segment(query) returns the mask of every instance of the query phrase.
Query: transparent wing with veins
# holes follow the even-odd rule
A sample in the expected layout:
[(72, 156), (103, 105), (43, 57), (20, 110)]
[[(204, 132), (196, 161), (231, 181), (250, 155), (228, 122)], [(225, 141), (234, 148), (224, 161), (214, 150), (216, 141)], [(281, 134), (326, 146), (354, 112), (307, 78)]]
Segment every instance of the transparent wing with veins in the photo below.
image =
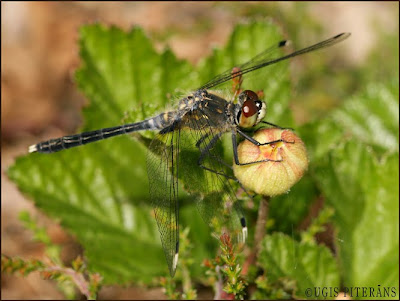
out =
[(208, 118), (216, 112), (209, 106), (203, 106), (194, 111), (192, 118), (187, 119), (188, 126), (193, 129), (198, 129), (188, 131), (188, 136), (181, 137), (182, 150), (186, 150), (195, 146), (197, 148), (196, 157), (190, 158), (191, 160), (195, 159), (196, 165), (196, 170), (186, 164), (181, 164), (182, 168), (186, 169), (183, 173), (185, 177), (185, 185), (187, 190), (196, 196), (197, 207), (203, 219), (207, 224), (211, 225), (216, 233), (221, 234), (227, 231), (235, 242), (245, 242), (247, 235), (247, 229), (246, 222), (239, 203), (236, 196), (238, 185), (235, 184), (235, 179), (229, 169), (231, 165), (224, 162), (221, 156), (222, 148), (219, 144), (221, 136), (227, 131), (213, 118)]
[(228, 231), (234, 241), (242, 242), (246, 239), (247, 233), (246, 223), (236, 197), (236, 189), (229, 179), (235, 179), (229, 174), (228, 165), (223, 162), (218, 151), (218, 143), (222, 134), (226, 132), (225, 128), (221, 127), (221, 122), (212, 106), (206, 108), (195, 108), (184, 116), (180, 116), (173, 125), (173, 128), (162, 130), (153, 140), (149, 148), (147, 161), (151, 200), (154, 207), (154, 211), (161, 238), (163, 248), (171, 275), (174, 275), (177, 266), (179, 247), (179, 187), (183, 187), (192, 197), (204, 221), (211, 226), (218, 235)]
[(154, 210), (155, 217), (159, 230), (163, 249), (171, 276), (174, 276), (177, 265), (179, 249), (179, 218), (178, 189), (178, 173), (179, 167), (178, 163), (179, 145), (179, 131), (171, 131), (165, 134), (158, 134), (151, 143), (147, 155), (147, 165), (150, 193), (150, 197)]
[(279, 62), (300, 55), (317, 50), (323, 48), (331, 46), (345, 39), (350, 36), (350, 33), (342, 33), (331, 38), (310, 46), (293, 52), (289, 54), (275, 57), (272, 56), (280, 53), (277, 50), (288, 45), (288, 41), (281, 41), (275, 45), (269, 48), (256, 56), (249, 61), (239, 66), (240, 70), (239, 72), (232, 73), (231, 70), (226, 71), (200, 87), (200, 89), (209, 89), (217, 86), (225, 82), (237, 77), (256, 70)]

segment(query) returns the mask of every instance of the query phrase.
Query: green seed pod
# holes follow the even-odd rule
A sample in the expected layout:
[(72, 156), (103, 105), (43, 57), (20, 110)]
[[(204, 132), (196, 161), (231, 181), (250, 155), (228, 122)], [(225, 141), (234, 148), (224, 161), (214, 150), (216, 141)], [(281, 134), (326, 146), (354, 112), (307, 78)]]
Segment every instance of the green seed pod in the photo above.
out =
[(262, 162), (246, 165), (239, 165), (233, 164), (234, 173), (237, 179), (247, 188), (259, 194), (266, 196), (275, 196), (289, 191), (292, 186), (301, 179), (308, 166), (308, 160), (305, 146), (302, 140), (291, 131), (274, 128), (258, 130), (252, 137), (261, 143), (283, 139), (284, 142), (279, 142), (261, 146), (257, 146), (246, 139), (238, 145), (238, 155), (240, 163), (245, 163), (264, 160), (268, 159), (273, 161)]

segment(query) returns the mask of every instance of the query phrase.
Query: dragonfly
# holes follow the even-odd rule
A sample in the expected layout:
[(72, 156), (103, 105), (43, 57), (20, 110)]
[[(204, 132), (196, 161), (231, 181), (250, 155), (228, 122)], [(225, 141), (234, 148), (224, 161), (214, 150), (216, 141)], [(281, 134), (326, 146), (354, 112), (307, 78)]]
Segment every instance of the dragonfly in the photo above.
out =
[[(213, 226), (222, 224), (221, 231), (228, 231), (236, 242), (245, 242), (247, 235), (247, 225), (237, 195), (237, 187), (234, 182), (239, 182), (226, 170), (233, 167), (224, 161), (217, 149), (223, 135), (231, 133), (234, 164), (240, 165), (255, 164), (269, 160), (242, 163), (239, 161), (237, 147), (239, 139), (246, 139), (258, 146), (276, 143), (283, 140), (270, 141), (262, 144), (251, 137), (251, 130), (260, 124), (281, 128), (274, 124), (263, 120), (266, 114), (266, 104), (256, 92), (249, 90), (240, 90), (241, 78), (246, 74), (297, 56), (336, 44), (349, 37), (351, 33), (342, 33), (328, 39), (285, 55), (280, 50), (290, 43), (286, 40), (280, 41), (257, 55), (247, 62), (220, 74), (178, 101), (175, 108), (142, 121), (52, 139), (29, 146), (29, 152), (52, 153), (64, 150), (120, 135), (141, 131), (155, 131), (156, 134), (149, 145), (147, 153), (147, 167), (151, 201), (170, 275), (174, 276), (177, 267), (179, 250), (179, 195), (180, 185), (191, 195), (196, 202), (198, 210), (205, 222)], [(230, 99), (212, 90), (231, 80), (238, 83), (234, 96)]]

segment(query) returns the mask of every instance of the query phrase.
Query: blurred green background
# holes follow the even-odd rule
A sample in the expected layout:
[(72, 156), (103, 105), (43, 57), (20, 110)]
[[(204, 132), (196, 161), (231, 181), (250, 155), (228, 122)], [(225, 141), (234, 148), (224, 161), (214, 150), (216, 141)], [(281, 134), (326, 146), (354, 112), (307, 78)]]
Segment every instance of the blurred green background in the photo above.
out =
[[(78, 35), (80, 26), (97, 21), (129, 30), (133, 25), (141, 26), (159, 51), (169, 46), (179, 59), (186, 59), (195, 65), (203, 57), (211, 54), (213, 45), (224, 46), (236, 24), (245, 20), (273, 20), (285, 38), (291, 39), (297, 49), (344, 31), (351, 32), (352, 36), (339, 47), (335, 47), (318, 55), (305, 55), (290, 62), (290, 108), (301, 136), (307, 141), (312, 158), (323, 159), (326, 154), (323, 146), (338, 143), (340, 137), (352, 134), (374, 150), (379, 156), (398, 152), (398, 127), (393, 127), (393, 120), (389, 120), (383, 129), (389, 129), (389, 135), (374, 124), (374, 116), (383, 117), (387, 102), (383, 101), (377, 104), (375, 100), (398, 94), (398, 59), (399, 29), (398, 3), (373, 2), (367, 3), (228, 3), (79, 3), (2, 3), (2, 142), (2, 253), (27, 257), (41, 256), (43, 249), (39, 244), (31, 242), (30, 233), (22, 228), (16, 217), (21, 209), (27, 209), (36, 216), (48, 227), (51, 238), (64, 246), (63, 258), (66, 262), (82, 252), (80, 245), (56, 224), (34, 208), (31, 202), (24, 199), (13, 184), (6, 178), (4, 172), (14, 161), (17, 156), (25, 154), (28, 145), (53, 137), (72, 133), (82, 126), (81, 107), (90, 103), (79, 91), (72, 73), (80, 66)], [(294, 220), (290, 216), (290, 212), (302, 212), (304, 219), (295, 226), (301, 229), (307, 228), (323, 204), (317, 200), (310, 198), (302, 202), (276, 202), (271, 205), (272, 214), (276, 213), (271, 230), (293, 233)], [(2, 298), (63, 298), (52, 284), (33, 275), (25, 279), (7, 276), (2, 279)], [(362, 146), (352, 144), (351, 149), (341, 148), (324, 162), (310, 171), (316, 179), (330, 178), (329, 171), (352, 174), (349, 164), (340, 166), (340, 158), (349, 157), (353, 169), (361, 168), (356, 163), (364, 150)], [(110, 286), (102, 289), (101, 298), (164, 298), (159, 289), (125, 288)], [(332, 183), (320, 182), (321, 188), (328, 200), (340, 198), (353, 203), (351, 196), (359, 192), (351, 191), (347, 197), (341, 189), (331, 191)], [(344, 261), (351, 259), (346, 250), (350, 232), (343, 227), (338, 239), (344, 240)], [(321, 233), (317, 241), (333, 248), (332, 233)], [(297, 189), (309, 193), (312, 179), (305, 179)], [(357, 284), (357, 272), (352, 276), (344, 276), (347, 283)], [(332, 124), (319, 125), (328, 129), (320, 129), (317, 121), (330, 117)], [(377, 175), (366, 172), (365, 186), (371, 180), (368, 176), (380, 179), (385, 175)], [(186, 62), (170, 66), (181, 69), (184, 76)], [(90, 106), (85, 112), (108, 110)], [(94, 119), (84, 123), (93, 129)], [(105, 159), (99, 154), (92, 164)], [(109, 181), (118, 179), (123, 187), (122, 174)], [(84, 227), (91, 222), (86, 219), (79, 226)], [(124, 141), (117, 147), (122, 149), (127, 146)], [(176, 88), (191, 89), (189, 79), (188, 86)], [(113, 229), (108, 229), (118, 242)], [(133, 46), (147, 47), (137, 42)], [(98, 116), (96, 121), (107, 122)], [(150, 224), (147, 231), (155, 231)], [(118, 120), (123, 119), (113, 110)], [(343, 222), (349, 229), (352, 224)], [(314, 121), (316, 129), (310, 130)], [(158, 264), (164, 264), (162, 256)], [(338, 207), (337, 212), (347, 209)], [(346, 107), (348, 100), (354, 101)], [(392, 183), (384, 182), (381, 187)], [(394, 134), (394, 142), (389, 136)], [(331, 228), (324, 232), (335, 231)]]

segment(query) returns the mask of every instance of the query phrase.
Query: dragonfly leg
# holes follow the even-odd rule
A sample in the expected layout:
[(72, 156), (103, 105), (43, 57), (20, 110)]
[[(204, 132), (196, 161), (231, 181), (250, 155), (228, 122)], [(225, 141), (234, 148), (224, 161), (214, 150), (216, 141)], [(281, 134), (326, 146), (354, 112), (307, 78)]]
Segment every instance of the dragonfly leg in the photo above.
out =
[(204, 135), (197, 141), (195, 146), (201, 150), (200, 145), (201, 147), (201, 145), (205, 140), (206, 139), (211, 135), (208, 133), (207, 133)]
[(201, 145), (210, 134), (203, 135), (197, 142), (195, 146), (199, 148), (200, 152), (200, 156), (197, 163), (202, 168), (211, 172), (224, 176), (224, 177), (229, 179), (236, 180), (235, 178), (230, 176), (226, 174), (212, 169), (208, 167), (203, 164), (204, 160), (208, 157), (213, 159), (231, 169), (233, 168), (230, 166), (220, 158), (216, 156), (211, 155), (209, 152), (211, 148), (213, 148), (216, 143), (219, 139), (221, 137), (222, 133), (215, 135), (202, 149)]
[[(204, 161), (207, 157), (211, 159), (215, 160), (219, 163), (227, 167), (232, 169), (232, 167), (219, 157), (211, 154), (210, 151), (215, 145), (223, 133), (219, 133), (210, 139), (210, 141), (203, 147), (200, 146), (211, 134), (206, 134), (200, 138), (196, 145), (200, 151), (200, 156), (198, 160), (198, 165), (205, 170), (224, 177), (229, 180), (236, 181), (251, 200), (253, 197), (246, 189), (239, 180), (232, 176), (230, 176), (223, 172), (218, 171), (208, 167), (203, 164)], [(234, 209), (238, 215), (241, 227), (241, 232), (237, 237), (237, 241), (243, 243), (246, 241), (248, 232), (245, 218), (242, 211), (239, 203), (235, 201)]]
[[(235, 163), (237, 165), (241, 165), (241, 166), (271, 161), (272, 162), (282, 162), (282, 160), (273, 160), (267, 159), (249, 162), (243, 163), (242, 164), (239, 160), (237, 146), (237, 138), (236, 131), (241, 135), (246, 139), (258, 146), (266, 145), (281, 142), (288, 142), (282, 139), (272, 141), (265, 143), (261, 143), (246, 134), (241, 131), (237, 129), (238, 130), (232, 130), (232, 139), (233, 151)], [(289, 142), (287, 143), (291, 143), (293, 142)]]
[(230, 165), (220, 158), (216, 156), (213, 156), (209, 151), (216, 143), (219, 139), (221, 137), (222, 133), (219, 134), (214, 136), (208, 144), (203, 148), (200, 147), (200, 144), (210, 135), (208, 134), (202, 136), (196, 144), (196, 145), (199, 149), (201, 153), (198, 162), (199, 167), (203, 168), (203, 169), (222, 176), (226, 178), (227, 179), (232, 180), (238, 183), (245, 193), (251, 198), (253, 198), (238, 179), (234, 177), (210, 168), (206, 166), (203, 164), (204, 160), (208, 157), (213, 159), (217, 161), (219, 163), (227, 167), (228, 168), (232, 169), (232, 166)]
[[(289, 143), (296, 143), (293, 141), (288, 141), (283, 139), (279, 139), (263, 143), (261, 143), (255, 139), (248, 135), (242, 131), (238, 129), (236, 131), (243, 137), (247, 140), (254, 144), (254, 145), (259, 146), (267, 145), (276, 143), (280, 142)], [(236, 134), (235, 132), (235, 136), (236, 138)]]

